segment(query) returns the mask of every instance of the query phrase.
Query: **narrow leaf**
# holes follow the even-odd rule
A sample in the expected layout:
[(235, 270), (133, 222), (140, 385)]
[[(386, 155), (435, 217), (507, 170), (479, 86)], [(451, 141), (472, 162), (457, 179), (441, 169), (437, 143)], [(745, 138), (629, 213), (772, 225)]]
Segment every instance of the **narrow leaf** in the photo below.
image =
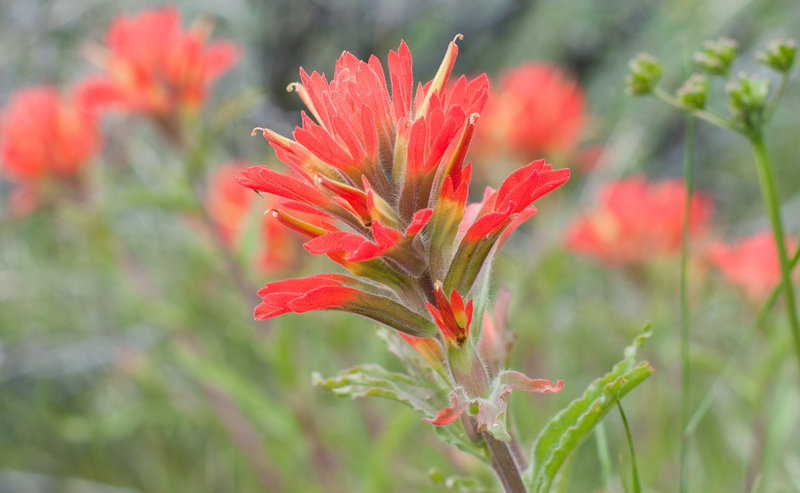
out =
[(539, 434), (533, 446), (532, 464), (525, 474), (525, 480), (531, 492), (542, 493), (547, 492), (560, 467), (605, 414), (614, 406), (617, 401), (653, 373), (654, 369), (645, 361), (635, 362), (636, 350), (651, 333), (649, 325), (634, 339), (633, 344), (626, 349), (624, 359), (617, 363), (607, 375), (592, 382), (581, 397), (573, 401), (549, 421)]

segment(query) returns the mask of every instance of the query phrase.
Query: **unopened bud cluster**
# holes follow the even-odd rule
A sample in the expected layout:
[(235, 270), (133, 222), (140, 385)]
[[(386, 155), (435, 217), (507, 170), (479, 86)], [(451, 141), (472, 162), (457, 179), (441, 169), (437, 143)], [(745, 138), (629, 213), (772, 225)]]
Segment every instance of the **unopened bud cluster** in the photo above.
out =
[(758, 53), (756, 57), (759, 62), (777, 71), (784, 73), (788, 73), (791, 69), (795, 60), (797, 49), (797, 43), (793, 40), (775, 40), (768, 45), (766, 52)]
[[(770, 80), (742, 73), (726, 84), (726, 92), (731, 119), (726, 120), (712, 111), (705, 111), (708, 97), (709, 82), (707, 76), (699, 74), (693, 74), (684, 82), (673, 98), (662, 91), (657, 90), (656, 86), (661, 76), (661, 68), (657, 60), (649, 54), (640, 54), (629, 63), (630, 70), (626, 80), (627, 92), (636, 95), (649, 94), (653, 93), (674, 106), (679, 107), (689, 112), (697, 112), (699, 116), (719, 125), (735, 129), (744, 134), (754, 134), (768, 120), (777, 101), (770, 101)], [(713, 76), (727, 76), (738, 53), (738, 44), (733, 40), (726, 37), (713, 41), (705, 41), (704, 48), (693, 55), (693, 60), (701, 71)], [(766, 51), (757, 54), (756, 59), (761, 63), (782, 74), (785, 79), (793, 67), (797, 52), (797, 43), (793, 40), (776, 40), (769, 44)], [(772, 99), (780, 97), (776, 94)]]
[(706, 41), (703, 50), (695, 53), (693, 57), (694, 62), (704, 71), (710, 74), (715, 75), (726, 76), (732, 63), (737, 56), (738, 48), (737, 42), (728, 38), (721, 38), (715, 41)]
[(629, 63), (629, 73), (626, 79), (626, 86), (628, 93), (635, 95), (642, 95), (651, 93), (657, 84), (661, 77), (662, 70), (658, 60), (650, 54), (641, 53)]
[(705, 107), (708, 88), (708, 80), (704, 75), (694, 74), (682, 85), (677, 94), (678, 98), (683, 106), (687, 109), (692, 110), (702, 109)]

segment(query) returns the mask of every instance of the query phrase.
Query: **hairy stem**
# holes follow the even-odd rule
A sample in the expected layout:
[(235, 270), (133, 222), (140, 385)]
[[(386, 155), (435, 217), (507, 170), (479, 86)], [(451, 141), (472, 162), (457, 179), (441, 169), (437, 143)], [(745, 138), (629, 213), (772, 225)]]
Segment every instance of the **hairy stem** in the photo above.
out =
[(526, 489), (523, 482), (520, 470), (514, 458), (513, 453), (509, 444), (498, 440), (486, 432), (481, 432), (491, 456), (492, 465), (506, 492), (507, 493), (526, 493)]
[(760, 184), (765, 207), (769, 216), (772, 228), (781, 271), (783, 291), (789, 324), (792, 335), (794, 348), (799, 365), (800, 363), (800, 323), (797, 312), (797, 305), (791, 278), (791, 270), (790, 263), (786, 248), (781, 214), (778, 200), (774, 175), (762, 136), (760, 132), (749, 136), (755, 154)]

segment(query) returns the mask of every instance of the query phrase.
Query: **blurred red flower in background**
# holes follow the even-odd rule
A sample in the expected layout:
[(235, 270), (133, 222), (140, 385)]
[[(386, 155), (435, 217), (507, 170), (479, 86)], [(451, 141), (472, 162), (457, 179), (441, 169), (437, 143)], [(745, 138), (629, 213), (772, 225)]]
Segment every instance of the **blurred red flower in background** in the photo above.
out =
[(582, 88), (574, 81), (570, 79), (557, 67), (545, 64), (531, 63), (514, 68), (501, 74), (498, 88), (492, 90), (485, 110), (481, 115), (482, 122), (476, 133), (475, 142), (476, 150), (484, 160), (495, 154), (510, 152), (525, 159), (536, 156), (568, 155), (574, 151), (579, 137), (587, 121), (585, 98)]
[[(723, 275), (727, 280), (744, 290), (746, 295), (751, 301), (759, 302), (781, 282), (781, 272), (775, 243), (772, 232), (765, 231), (740, 240), (731, 245), (720, 242), (710, 245), (708, 252), (708, 259)], [(797, 242), (787, 236), (784, 241), (791, 256), (797, 248)]]
[(34, 208), (41, 196), (57, 182), (76, 182), (79, 174), (100, 147), (100, 139), (96, 114), (92, 109), (91, 100), (85, 97), (83, 84), (64, 95), (54, 86), (42, 86), (23, 89), (13, 94), (3, 110), (0, 120), (0, 155), (2, 159), (2, 174), (19, 185), (10, 198), (12, 209), (19, 214), (25, 214)]
[(96, 80), (95, 90), (110, 102), (120, 103), (127, 111), (148, 113), (157, 116), (162, 116), (180, 109), (196, 109), (204, 103), (211, 84), (237, 61), (240, 51), (228, 41), (207, 42), (211, 26), (197, 22), (186, 30), (181, 29), (180, 13), (171, 7), (158, 10), (146, 10), (133, 17), (118, 17), (112, 23), (107, 35), (105, 47), (98, 47), (92, 53), (105, 71), (104, 77)]
[[(644, 265), (656, 257), (670, 254), (680, 250), (686, 190), (683, 180), (668, 180), (657, 183), (648, 182), (645, 178), (639, 176), (608, 184), (600, 190), (599, 206), (573, 221), (566, 231), (565, 245), (569, 250), (595, 257), (610, 265)], [(697, 240), (707, 231), (714, 207), (712, 197), (702, 193), (695, 193), (690, 204), (690, 235)]]
[[(235, 178), (247, 166), (241, 163), (229, 163), (216, 171), (212, 176), (206, 202), (206, 206), (224, 242), (231, 247), (240, 247), (251, 220), (257, 228), (257, 247), (254, 259), (254, 265), (261, 273), (268, 274), (288, 270), (296, 263), (299, 244), (295, 234), (288, 230), (270, 214), (263, 214), (262, 203), (254, 193), (238, 184)], [(267, 207), (277, 207), (277, 200), (271, 196), (265, 198)]]

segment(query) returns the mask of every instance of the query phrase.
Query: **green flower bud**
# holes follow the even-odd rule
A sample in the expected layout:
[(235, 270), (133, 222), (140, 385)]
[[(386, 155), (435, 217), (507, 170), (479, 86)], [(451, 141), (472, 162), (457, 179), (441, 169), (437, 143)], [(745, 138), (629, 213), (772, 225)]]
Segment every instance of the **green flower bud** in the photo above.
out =
[(691, 110), (695, 110), (704, 109), (708, 90), (708, 79), (704, 75), (694, 74), (686, 81), (685, 81), (677, 93), (677, 98), (686, 109)]
[(713, 75), (718, 75), (723, 76), (727, 75), (730, 66), (737, 55), (738, 43), (734, 40), (724, 37), (714, 41), (706, 41), (703, 50), (695, 53), (692, 58), (698, 66), (703, 70)]
[(745, 74), (740, 74), (738, 78), (728, 83), (726, 87), (726, 91), (728, 95), (730, 109), (733, 117), (740, 121), (748, 128), (754, 128), (758, 125), (767, 101), (770, 89), (768, 79), (753, 77), (749, 77)]
[(657, 59), (650, 54), (642, 53), (629, 62), (629, 73), (626, 78), (626, 89), (629, 94), (638, 95), (642, 95), (651, 93), (660, 79), (661, 75), (661, 67)]
[(761, 63), (779, 72), (788, 73), (791, 69), (794, 63), (797, 50), (797, 41), (785, 39), (772, 41), (767, 47), (767, 51), (756, 54), (756, 59)]

